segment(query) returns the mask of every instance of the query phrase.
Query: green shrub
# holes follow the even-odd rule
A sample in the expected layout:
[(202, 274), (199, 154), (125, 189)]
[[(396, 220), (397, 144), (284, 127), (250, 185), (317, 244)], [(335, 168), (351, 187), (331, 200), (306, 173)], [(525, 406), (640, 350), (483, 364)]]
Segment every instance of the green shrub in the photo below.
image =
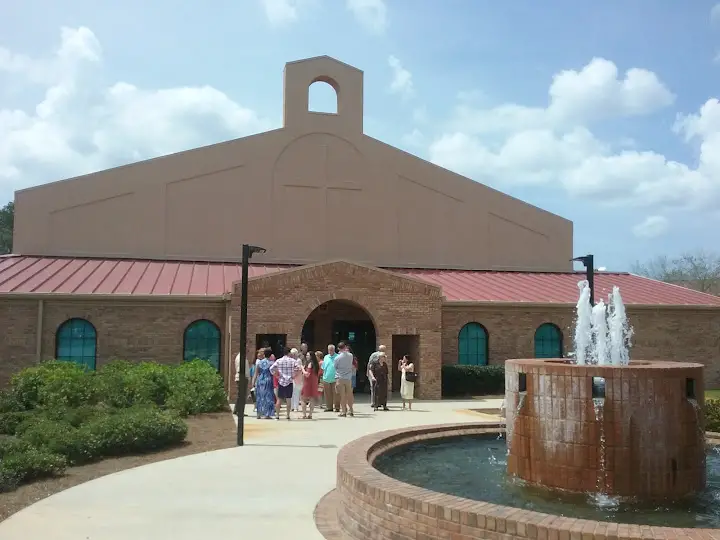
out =
[(10, 389), (11, 390), (0, 390), (0, 413), (21, 412), (25, 410), (25, 406), (20, 400), (14, 390)]
[(97, 389), (100, 401), (112, 407), (124, 408), (136, 405), (148, 404), (164, 405), (170, 389), (170, 367), (146, 362), (138, 364), (134, 364), (124, 361), (113, 361), (99, 370), (97, 377)]
[(38, 366), (23, 370), (14, 376), (11, 381), (11, 388), (15, 397), (24, 409), (33, 409), (41, 406), (66, 408), (94, 403), (96, 399), (95, 374), (82, 366), (71, 362), (47, 361)]
[(74, 465), (95, 461), (101, 457), (100, 448), (100, 442), (87, 430), (83, 428), (77, 428), (68, 423), (51, 420), (47, 418), (38, 418), (33, 422), (26, 424), (20, 435), (21, 439), (35, 447), (53, 454), (58, 454), (64, 456), (69, 464)]
[(13, 490), (20, 484), (43, 478), (60, 475), (65, 471), (66, 461), (64, 457), (44, 450), (27, 446), (22, 451), (10, 452), (4, 455), (0, 463), (0, 492)]
[(504, 365), (496, 365), (474, 366), (468, 365), (443, 365), (442, 370), (442, 397), (454, 397), (478, 395), (499, 394), (504, 393), (505, 383)]
[(115, 410), (103, 404), (97, 405), (84, 405), (74, 408), (59, 408), (41, 409), (36, 411), (36, 413), (49, 420), (68, 424), (74, 427), (79, 427), (84, 424), (97, 417), (108, 414), (112, 414)]
[(26, 452), (32, 448), (32, 445), (26, 441), (12, 436), (0, 436), (0, 461), (7, 455)]
[(183, 442), (187, 434), (187, 424), (176, 414), (150, 407), (124, 409), (110, 415), (99, 416), (81, 427), (79, 431), (83, 433), (83, 439), (93, 441), (97, 446), (97, 452), (102, 456), (118, 456), (127, 454), (147, 452), (164, 448)]
[(720, 400), (716, 399), (706, 399), (705, 404), (705, 415), (706, 431), (720, 432)]
[(175, 366), (169, 372), (169, 392), (165, 403), (165, 407), (176, 411), (183, 416), (224, 410), (227, 406), (227, 397), (224, 390), (222, 379), (214, 367), (207, 362), (198, 359)]
[(0, 413), (0, 434), (7, 435), (15, 435), (19, 426), (34, 414), (32, 411), (21, 411), (19, 412), (10, 412)]

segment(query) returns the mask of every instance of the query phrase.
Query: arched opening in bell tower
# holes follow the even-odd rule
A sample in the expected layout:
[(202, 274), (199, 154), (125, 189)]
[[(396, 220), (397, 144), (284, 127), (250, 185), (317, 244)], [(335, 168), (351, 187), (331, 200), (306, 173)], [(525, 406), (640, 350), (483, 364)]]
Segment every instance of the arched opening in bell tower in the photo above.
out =
[(311, 83), (308, 89), (308, 108), (309, 112), (316, 112), (328, 114), (338, 114), (338, 93), (336, 87), (332, 81), (320, 79)]

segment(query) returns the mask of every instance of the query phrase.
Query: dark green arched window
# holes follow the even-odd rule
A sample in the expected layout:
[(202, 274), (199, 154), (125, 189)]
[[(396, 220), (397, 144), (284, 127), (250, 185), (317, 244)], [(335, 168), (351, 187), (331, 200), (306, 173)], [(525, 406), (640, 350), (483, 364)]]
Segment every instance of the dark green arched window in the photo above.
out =
[(535, 333), (534, 340), (535, 358), (561, 358), (563, 354), (562, 332), (557, 326), (551, 323), (544, 323), (538, 327)]
[(220, 365), (221, 337), (220, 330), (216, 324), (211, 321), (202, 319), (192, 322), (186, 329), (184, 333), (183, 344), (183, 357), (185, 361), (191, 361), (195, 359), (202, 359), (207, 361), (219, 371)]
[(88, 321), (80, 318), (73, 318), (62, 323), (59, 327), (56, 334), (56, 345), (55, 356), (57, 360), (77, 363), (93, 370), (96, 368), (97, 335), (95, 327)]
[(465, 325), (460, 331), (458, 338), (458, 363), (461, 365), (488, 365), (488, 334), (485, 328), (479, 323), (472, 322)]

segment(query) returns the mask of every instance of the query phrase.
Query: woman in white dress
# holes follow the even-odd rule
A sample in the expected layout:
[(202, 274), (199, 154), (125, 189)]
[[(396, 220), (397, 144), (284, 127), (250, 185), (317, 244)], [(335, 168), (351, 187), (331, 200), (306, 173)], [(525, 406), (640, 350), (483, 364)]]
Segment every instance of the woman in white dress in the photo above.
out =
[(414, 398), (414, 388), (416, 377), (414, 365), (406, 354), (400, 361), (399, 366), (399, 370), (401, 373), (401, 382), (400, 391), (402, 402), (403, 411), (408, 405), (408, 410), (412, 410), (412, 402)]
[[(293, 377), (293, 391), (291, 401), (291, 407), (292, 411), (300, 411), (300, 406), (301, 392), (303, 384), (303, 370), (298, 370)], [(296, 349), (292, 349), (291, 352), (292, 357), (300, 360), (304, 369), (306, 363), (305, 360), (305, 355), (301, 353)]]

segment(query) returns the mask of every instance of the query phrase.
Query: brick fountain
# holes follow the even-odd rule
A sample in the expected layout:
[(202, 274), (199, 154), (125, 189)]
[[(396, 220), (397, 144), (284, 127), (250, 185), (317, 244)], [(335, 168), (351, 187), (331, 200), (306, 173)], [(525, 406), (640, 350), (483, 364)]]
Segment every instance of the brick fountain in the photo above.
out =
[(506, 361), (506, 410), (508, 457), (507, 472), (533, 484), (564, 490), (650, 499), (682, 497), (704, 489), (706, 480), (704, 425), (703, 365), (683, 362), (629, 360), (628, 348), (631, 331), (628, 327), (619, 291), (615, 289), (609, 303), (609, 317), (603, 302), (591, 308), (587, 282), (580, 282), (575, 359), (511, 360)]
[[(651, 513), (661, 512), (662, 502), (694, 494), (703, 498), (706, 478), (703, 365), (683, 362), (629, 360), (631, 334), (619, 290), (615, 288), (607, 308), (603, 302), (592, 307), (588, 282), (580, 282), (574, 359), (510, 360), (506, 361), (506, 411), (507, 473), (534, 485), (575, 494), (588, 494), (598, 508), (625, 498), (632, 504), (645, 501), (657, 506)], [(441, 539), (568, 540), (665, 540), (679, 538), (690, 540), (720, 539), (720, 529), (688, 528), (621, 523), (579, 518), (572, 513), (544, 513), (496, 503), (497, 497), (469, 499), (433, 490), (432, 474), (413, 485), (383, 473), (374, 466), (377, 459), (414, 444), (435, 441), (450, 441), (466, 436), (487, 436), (502, 431), (502, 425), (487, 422), (420, 426), (367, 435), (343, 447), (338, 456), (337, 486), (316, 509), (316, 519), (326, 538), (346, 538), (355, 540), (412, 538), (427, 540)], [(715, 498), (707, 506), (689, 510), (689, 520), (710, 519)], [(465, 461), (484, 462), (474, 453), (459, 456)], [(432, 470), (430, 463), (418, 461), (416, 466)], [(440, 466), (438, 474), (445, 474), (449, 469)], [(490, 486), (494, 481), (483, 476)]]
[(506, 364), (506, 411), (508, 455), (507, 472), (533, 484), (572, 491), (644, 498), (674, 498), (700, 491), (705, 487), (706, 470), (703, 420), (703, 365), (678, 362), (634, 361), (623, 367), (600, 365), (577, 365), (558, 360), (508, 360)]

